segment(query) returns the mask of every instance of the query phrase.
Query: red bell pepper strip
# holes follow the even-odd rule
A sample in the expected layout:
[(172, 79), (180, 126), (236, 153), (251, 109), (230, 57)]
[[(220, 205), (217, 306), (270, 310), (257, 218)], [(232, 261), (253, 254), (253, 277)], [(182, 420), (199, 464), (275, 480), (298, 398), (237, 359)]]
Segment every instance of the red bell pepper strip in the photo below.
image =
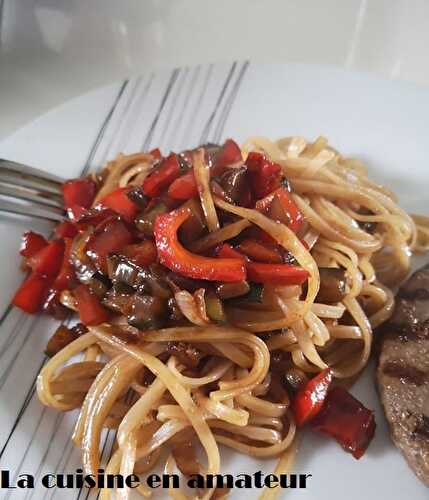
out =
[(227, 243), (223, 243), (217, 251), (217, 255), (222, 258), (233, 258), (242, 260), (243, 262), (247, 262), (248, 258), (241, 253), (236, 250), (230, 245)]
[(157, 168), (145, 178), (142, 188), (145, 195), (152, 197), (157, 197), (165, 189), (169, 187), (172, 182), (180, 176), (180, 165), (176, 154), (172, 153), (166, 158), (162, 160)]
[(120, 253), (136, 263), (138, 265), (143, 267), (148, 266), (156, 261), (157, 257), (157, 250), (155, 245), (152, 240), (144, 240), (139, 243), (132, 244), (128, 245), (122, 249)]
[(87, 209), (77, 205), (74, 205), (74, 206), (68, 209), (67, 208), (67, 213), (70, 220), (75, 221), (79, 219), (84, 216), (89, 209)]
[(246, 277), (245, 267), (243, 261), (239, 259), (210, 258), (194, 254), (185, 249), (178, 240), (177, 232), (180, 227), (191, 215), (191, 210), (188, 208), (181, 208), (166, 214), (160, 215), (156, 218), (154, 226), (154, 231), (159, 260), (165, 266), (181, 275), (196, 279), (204, 279), (212, 281), (218, 281), (231, 282), (244, 280)]
[(55, 227), (54, 232), (55, 236), (59, 239), (68, 238), (73, 238), (78, 232), (78, 230), (76, 226), (71, 222), (67, 220), (64, 220), (64, 221), (60, 223)]
[(64, 205), (71, 219), (73, 220), (83, 213), (83, 209), (87, 209), (92, 205), (96, 192), (96, 184), (91, 180), (87, 178), (85, 179), (76, 179), (67, 181), (63, 184), (62, 188), (64, 203)]
[(152, 149), (149, 153), (151, 155), (156, 159), (158, 159), (158, 160), (162, 158), (162, 156), (161, 152), (159, 148), (154, 148), (156, 149)]
[(364, 454), (374, 435), (376, 426), (374, 416), (374, 412), (365, 407), (346, 390), (338, 385), (330, 391), (321, 410), (311, 423), (311, 428), (316, 431), (332, 437), (347, 451), (351, 453), (354, 458), (358, 459)]
[(107, 267), (106, 258), (111, 253), (119, 252), (123, 248), (133, 242), (133, 236), (123, 221), (116, 218), (112, 219), (109, 219), (100, 224), (86, 246), (86, 253), (93, 261), (101, 272), (105, 274), (107, 273)]
[(308, 278), (309, 274), (306, 269), (288, 264), (270, 264), (255, 262), (248, 262), (246, 265), (248, 277), (248, 280), (257, 283), (268, 283), (282, 285), (300, 285)]
[(274, 245), (271, 245), (254, 240), (246, 239), (241, 242), (238, 246), (238, 250), (242, 253), (255, 260), (261, 262), (279, 264), (283, 262), (282, 256), (278, 250)]
[(38, 273), (38, 274), (50, 277), (55, 277), (59, 271), (62, 263), (64, 252), (64, 242), (61, 240), (53, 240), (45, 247), (28, 259), (28, 265), (33, 271)]
[(34, 272), (21, 284), (21, 285), (16, 292), (12, 300), (12, 304), (18, 307), (29, 314), (33, 314), (39, 311), (45, 301), (49, 291), (51, 283), (51, 279)]
[(103, 306), (96, 295), (86, 286), (81, 284), (73, 290), (73, 294), (77, 302), (77, 307), (80, 319), (82, 323), (88, 326), (94, 326), (109, 320), (110, 316), (110, 312)]
[(136, 204), (131, 201), (126, 194), (133, 188), (127, 187), (123, 187), (115, 190), (108, 194), (100, 200), (99, 206), (102, 207), (109, 208), (120, 215), (124, 217), (128, 222), (132, 222), (137, 214), (139, 210)]
[(291, 408), (294, 415), (297, 427), (301, 427), (306, 423), (314, 418), (321, 410), (327, 396), (329, 387), (332, 381), (332, 371), (329, 369), (325, 369), (306, 383), (304, 387), (299, 390), (292, 402)]
[(73, 240), (70, 238), (64, 238), (64, 251), (63, 260), (59, 272), (54, 281), (53, 286), (54, 290), (60, 291), (71, 288), (74, 283), (76, 279), (74, 268), (70, 260), (70, 258)]
[(241, 150), (237, 143), (231, 139), (227, 139), (224, 144), (216, 159), (216, 169), (221, 169), (229, 165), (237, 163), (242, 161), (242, 155)]
[(280, 186), (281, 182), (281, 166), (270, 161), (263, 154), (256, 152), (250, 152), (246, 160), (246, 165), (248, 169), (251, 184), (254, 192), (257, 198), (263, 198)]
[(193, 171), (191, 170), (180, 177), (173, 181), (168, 190), (168, 194), (170, 198), (180, 200), (187, 200), (194, 197), (198, 195), (198, 188)]
[(274, 264), (254, 262), (227, 243), (223, 243), (216, 252), (219, 258), (231, 258), (240, 259), (245, 265), (247, 272), (247, 279), (256, 283), (267, 283), (285, 285), (291, 285), (302, 284), (309, 276), (308, 272), (302, 268), (288, 264)]
[(47, 240), (41, 235), (32, 231), (28, 231), (23, 234), (20, 247), (19, 253), (23, 256), (27, 258), (31, 257), (37, 253), (43, 248), (47, 246), (48, 244)]
[(288, 226), (293, 232), (297, 233), (302, 226), (304, 218), (299, 209), (293, 200), (288, 190), (282, 187), (274, 191), (264, 198), (256, 202), (256, 209), (261, 212), (265, 212), (268, 208), (275, 196), (277, 196), (284, 210), (289, 222)]

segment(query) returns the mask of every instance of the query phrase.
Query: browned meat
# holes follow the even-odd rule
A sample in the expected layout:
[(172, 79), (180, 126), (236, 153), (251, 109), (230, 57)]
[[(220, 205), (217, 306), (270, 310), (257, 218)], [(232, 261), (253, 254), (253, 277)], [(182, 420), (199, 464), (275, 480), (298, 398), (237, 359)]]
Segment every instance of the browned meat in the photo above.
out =
[(377, 372), (378, 386), (382, 402), (394, 442), (403, 453), (410, 466), (419, 478), (429, 486), (429, 265), (414, 273), (411, 277), (399, 290), (394, 314), (389, 322), (383, 328), (379, 364)]

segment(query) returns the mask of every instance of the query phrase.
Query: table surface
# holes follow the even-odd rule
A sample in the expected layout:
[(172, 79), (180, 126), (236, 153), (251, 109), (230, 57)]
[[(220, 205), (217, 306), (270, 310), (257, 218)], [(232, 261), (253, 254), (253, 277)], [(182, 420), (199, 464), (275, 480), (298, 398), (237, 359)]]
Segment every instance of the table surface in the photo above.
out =
[(405, 80), (425, 85), (429, 85), (429, 65), (427, 61), (429, 6), (428, 0), (293, 0), (120, 0), (73, 0), (0, 0), (0, 113), (0, 140), (42, 113), (73, 97), (126, 76), (146, 73), (160, 68), (212, 62), (249, 59), (253, 61), (319, 63), (372, 72), (388, 78)]

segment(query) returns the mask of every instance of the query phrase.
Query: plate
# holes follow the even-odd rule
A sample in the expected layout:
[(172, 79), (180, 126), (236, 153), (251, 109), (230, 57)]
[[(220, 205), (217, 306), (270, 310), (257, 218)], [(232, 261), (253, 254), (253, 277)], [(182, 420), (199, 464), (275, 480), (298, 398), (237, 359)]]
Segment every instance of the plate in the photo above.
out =
[[(296, 134), (312, 139), (323, 133), (342, 153), (361, 158), (368, 164), (371, 176), (398, 193), (401, 205), (411, 211), (427, 212), (429, 199), (428, 140), (429, 92), (410, 84), (386, 81), (367, 75), (323, 67), (299, 65), (256, 65), (243, 62), (221, 65), (207, 65), (148, 74), (111, 85), (71, 101), (39, 118), (0, 144), (0, 156), (43, 168), (67, 179), (96, 169), (120, 152), (130, 152), (159, 146), (166, 152), (233, 137), (240, 141), (251, 135), (265, 135), (273, 138)], [(20, 279), (18, 250), (20, 234), (26, 229), (35, 228), (48, 234), (50, 225), (0, 215), (1, 290), (0, 295), (1, 331), (0, 340), (0, 467), (11, 471), (12, 479), (21, 473), (30, 473), (40, 478), (44, 473), (73, 472), (80, 466), (79, 453), (72, 447), (70, 437), (76, 413), (60, 414), (43, 407), (35, 394), (35, 379), (45, 360), (43, 350), (55, 323), (51, 318), (27, 316), (7, 304)], [(373, 367), (369, 366), (353, 390), (365, 405), (375, 409), (377, 422), (376, 436), (365, 456), (358, 461), (342, 451), (337, 444), (317, 436), (306, 435), (301, 445), (296, 472), (312, 474), (306, 489), (284, 491), (282, 496), (295, 500), (340, 500), (346, 496), (350, 500), (402, 499), (405, 492), (415, 500), (426, 500), (428, 490), (416, 479), (390, 440), (373, 384)], [(25, 492), (14, 489), (0, 491), (0, 497), (7, 499), (69, 499), (96, 498), (96, 492), (85, 490), (46, 490), (36, 482), (36, 488)], [(275, 461), (258, 461), (222, 450), (223, 473), (272, 472)], [(104, 458), (112, 451), (113, 431), (103, 436), (102, 449)], [(236, 490), (232, 492), (231, 498), (258, 497), (258, 490)]]

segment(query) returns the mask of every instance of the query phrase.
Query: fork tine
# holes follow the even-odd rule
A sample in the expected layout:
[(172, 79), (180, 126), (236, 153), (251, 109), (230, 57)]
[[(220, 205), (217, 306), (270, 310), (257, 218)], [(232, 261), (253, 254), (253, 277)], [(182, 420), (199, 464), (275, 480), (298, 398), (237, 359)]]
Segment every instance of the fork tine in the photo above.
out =
[(60, 196), (49, 193), (42, 193), (19, 186), (7, 185), (0, 183), (0, 195), (9, 197), (16, 198), (37, 203), (41, 205), (59, 208), (63, 210), (63, 205), (62, 200)]
[(15, 202), (3, 199), (0, 199), (0, 211), (32, 217), (53, 221), (61, 221), (64, 219), (64, 215), (63, 211), (54, 207), (43, 207), (42, 205), (30, 204), (27, 205), (15, 203)]
[(20, 186), (43, 192), (57, 195), (61, 195), (61, 185), (64, 180), (53, 174), (47, 173), (32, 167), (8, 160), (0, 159), (0, 182), (10, 184), (16, 184)]

